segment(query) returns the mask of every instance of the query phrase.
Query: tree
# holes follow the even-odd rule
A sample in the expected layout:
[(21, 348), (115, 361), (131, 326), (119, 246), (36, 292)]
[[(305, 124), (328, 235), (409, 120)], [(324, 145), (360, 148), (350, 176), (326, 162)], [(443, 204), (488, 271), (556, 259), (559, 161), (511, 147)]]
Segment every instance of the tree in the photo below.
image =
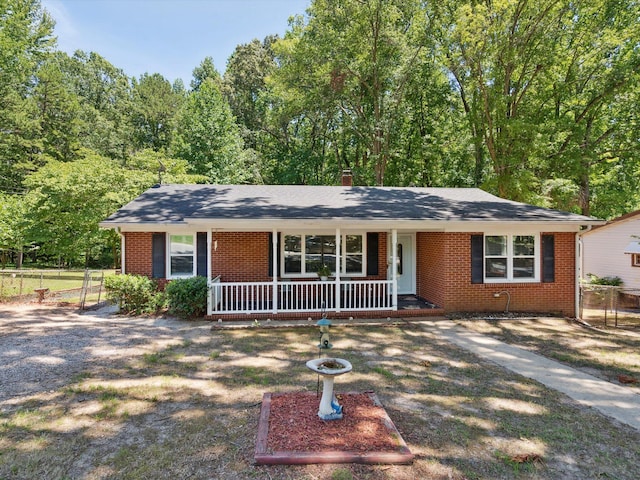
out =
[(68, 162), (52, 160), (25, 180), (25, 185), (29, 190), (24, 200), (30, 221), (24, 237), (26, 244), (38, 245), (40, 255), (59, 259), (62, 264), (87, 266), (106, 252), (109, 256), (119, 240), (113, 231), (100, 229), (98, 223), (153, 185), (158, 182), (158, 168), (163, 165), (164, 181), (191, 183), (202, 179), (186, 174), (187, 164), (182, 161), (163, 157), (152, 151), (144, 151), (133, 157), (125, 167), (120, 162), (85, 150), (77, 160)]
[(258, 147), (258, 138), (265, 127), (264, 123), (267, 105), (263, 97), (267, 91), (266, 78), (273, 73), (277, 66), (271, 46), (278, 36), (267, 36), (262, 43), (256, 39), (247, 44), (238, 45), (228, 61), (223, 80), (223, 92), (242, 131), (242, 135), (246, 146), (254, 149)]
[(11, 259), (15, 259), (16, 267), (21, 269), (24, 248), (27, 244), (26, 233), (29, 223), (29, 218), (24, 195), (14, 194), (4, 194), (0, 191), (0, 265), (4, 268), (7, 262)]
[(132, 105), (130, 80), (121, 69), (117, 68), (97, 53), (77, 51), (63, 63), (63, 69), (66, 80), (73, 86), (73, 90), (80, 103), (80, 128), (79, 139), (83, 147), (108, 157), (124, 160), (128, 157), (132, 148), (132, 136), (131, 115)]
[(15, 191), (28, 171), (32, 170), (38, 162), (37, 156), (41, 148), (39, 136), (36, 106), (30, 98), (34, 85), (35, 73), (39, 65), (47, 56), (54, 44), (53, 31), (53, 21), (42, 8), (38, 0), (3, 0), (0, 4), (0, 190)]
[(222, 79), (214, 64), (212, 57), (207, 56), (198, 67), (195, 68), (192, 73), (193, 78), (190, 84), (191, 90), (195, 91), (199, 90), (202, 84), (208, 79), (212, 80), (218, 87), (221, 87)]
[(171, 143), (171, 138), (173, 134), (175, 117), (178, 112), (183, 99), (182, 95), (174, 90), (170, 82), (161, 75), (156, 73), (151, 75), (145, 74), (141, 76), (139, 81), (133, 81), (133, 96), (132, 119), (135, 146), (139, 149), (150, 148), (156, 151), (166, 150)]
[(224, 99), (216, 82), (209, 78), (202, 83), (197, 90), (191, 92), (184, 105), (177, 122), (176, 136), (172, 149), (174, 155), (187, 161), (192, 173), (206, 176), (213, 183), (243, 183), (251, 180), (253, 172), (246, 167), (242, 141), (229, 106)]
[(639, 5), (634, 2), (600, 1), (514, 0), (498, 2), (483, 2), (451, 0), (438, 7), (442, 58), (448, 67), (464, 107), (475, 150), (477, 180), (488, 171), (483, 184), (503, 197), (544, 204), (545, 179), (564, 186), (566, 178), (580, 187), (576, 203), (584, 214), (590, 213), (590, 179), (600, 167), (607, 170), (613, 157), (610, 143), (623, 128), (616, 120), (617, 110), (611, 103), (637, 85), (640, 64), (637, 46)]
[(37, 77), (37, 83), (34, 89), (33, 96), (37, 109), (43, 153), (58, 160), (69, 161), (75, 158), (80, 148), (81, 129), (82, 123), (80, 117), (81, 108), (78, 99), (64, 75), (61, 67), (67, 57), (64, 53), (57, 53), (51, 55), (39, 70)]
[(397, 122), (407, 90), (407, 80), (412, 74), (414, 62), (424, 47), (424, 14), (418, 1), (394, 0), (390, 1), (374, 0), (364, 2), (356, 0), (315, 0), (308, 10), (308, 23), (304, 24), (301, 19), (292, 24), (292, 29), (273, 46), (281, 67), (274, 75), (275, 80), (285, 86), (288, 92), (283, 92), (287, 100), (295, 97), (323, 149), (334, 153), (338, 167), (350, 167), (378, 185), (384, 184), (386, 167), (397, 150)]

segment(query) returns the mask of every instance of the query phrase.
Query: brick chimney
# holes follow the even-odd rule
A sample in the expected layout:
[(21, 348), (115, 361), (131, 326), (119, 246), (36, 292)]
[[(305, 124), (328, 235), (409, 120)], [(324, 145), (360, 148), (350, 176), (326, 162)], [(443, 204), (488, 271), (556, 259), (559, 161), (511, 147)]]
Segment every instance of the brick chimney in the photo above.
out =
[(344, 169), (342, 172), (342, 186), (352, 187), (353, 183), (353, 178), (352, 171), (349, 169)]

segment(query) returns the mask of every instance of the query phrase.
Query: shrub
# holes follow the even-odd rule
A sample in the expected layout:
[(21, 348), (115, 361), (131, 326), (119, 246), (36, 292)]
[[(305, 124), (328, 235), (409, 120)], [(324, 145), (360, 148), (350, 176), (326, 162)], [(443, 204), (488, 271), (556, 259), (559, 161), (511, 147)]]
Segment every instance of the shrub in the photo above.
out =
[(623, 282), (621, 278), (616, 276), (612, 276), (598, 277), (597, 275), (589, 273), (587, 275), (590, 284), (597, 285), (622, 286)]
[(124, 274), (122, 275), (114, 275), (105, 277), (105, 286), (109, 298), (114, 301), (118, 302), (121, 311), (125, 313), (143, 313), (156, 311), (161, 307), (162, 301), (162, 295), (159, 294), (157, 284), (146, 276)]
[(206, 313), (207, 303), (207, 281), (206, 277), (198, 276), (187, 278), (174, 280), (166, 286), (165, 291), (170, 312), (179, 316), (188, 318), (195, 317), (201, 317)]

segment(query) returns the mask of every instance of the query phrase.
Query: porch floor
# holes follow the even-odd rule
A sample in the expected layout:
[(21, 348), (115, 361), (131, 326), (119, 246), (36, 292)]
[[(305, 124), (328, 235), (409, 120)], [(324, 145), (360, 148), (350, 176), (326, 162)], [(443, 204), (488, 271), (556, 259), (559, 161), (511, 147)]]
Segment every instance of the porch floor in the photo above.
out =
[(415, 295), (398, 295), (398, 310), (428, 310), (437, 309), (438, 307), (434, 304), (423, 298)]
[[(398, 295), (398, 310), (352, 311), (328, 312), (328, 317), (334, 319), (353, 319), (398, 318), (428, 316), (441, 316), (445, 314), (443, 309), (423, 298), (415, 295)], [(271, 319), (276, 321), (281, 320), (320, 319), (321, 311), (316, 312), (284, 312), (276, 314), (270, 313), (262, 313), (230, 314), (216, 313), (204, 317), (208, 320), (228, 321), (239, 320), (264, 320)]]

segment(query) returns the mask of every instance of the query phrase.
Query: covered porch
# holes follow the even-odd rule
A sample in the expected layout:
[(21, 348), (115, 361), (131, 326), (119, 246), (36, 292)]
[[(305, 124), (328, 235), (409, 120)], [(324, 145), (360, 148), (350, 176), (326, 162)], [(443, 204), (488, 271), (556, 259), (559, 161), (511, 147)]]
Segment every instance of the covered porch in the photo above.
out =
[[(392, 229), (385, 233), (384, 247), (375, 246), (381, 261), (379, 270), (374, 277), (366, 269), (366, 246), (362, 246), (360, 251), (356, 250), (357, 261), (365, 265), (360, 274), (354, 274), (352, 266), (346, 264), (354, 258), (348, 254), (347, 236), (354, 237), (352, 229), (347, 235), (344, 229), (335, 228), (330, 238), (334, 251), (330, 252), (332, 275), (327, 279), (322, 279), (310, 268), (312, 255), (306, 255), (307, 269), (301, 268), (298, 276), (287, 269), (287, 250), (283, 244), (287, 238), (280, 229), (274, 229), (270, 232), (270, 279), (266, 281), (225, 281), (225, 276), (218, 273), (215, 260), (209, 263), (208, 316), (240, 316), (251, 314), (278, 316), (326, 311), (335, 314), (343, 313), (350, 315), (367, 312), (376, 314), (396, 312), (403, 309), (403, 292), (398, 291), (398, 281), (403, 268), (388, 268), (392, 265), (401, 265), (403, 261), (397, 257), (403, 252), (402, 247), (398, 248), (398, 229)], [(219, 250), (214, 231), (208, 230), (207, 237), (208, 258), (212, 258), (212, 251)], [(411, 302), (411, 310), (420, 309), (415, 305), (426, 305), (431, 309), (429, 302)], [(359, 236), (366, 239), (367, 231), (362, 231)], [(327, 239), (327, 230), (322, 230), (323, 239)], [(304, 256), (301, 261), (305, 263)]]

